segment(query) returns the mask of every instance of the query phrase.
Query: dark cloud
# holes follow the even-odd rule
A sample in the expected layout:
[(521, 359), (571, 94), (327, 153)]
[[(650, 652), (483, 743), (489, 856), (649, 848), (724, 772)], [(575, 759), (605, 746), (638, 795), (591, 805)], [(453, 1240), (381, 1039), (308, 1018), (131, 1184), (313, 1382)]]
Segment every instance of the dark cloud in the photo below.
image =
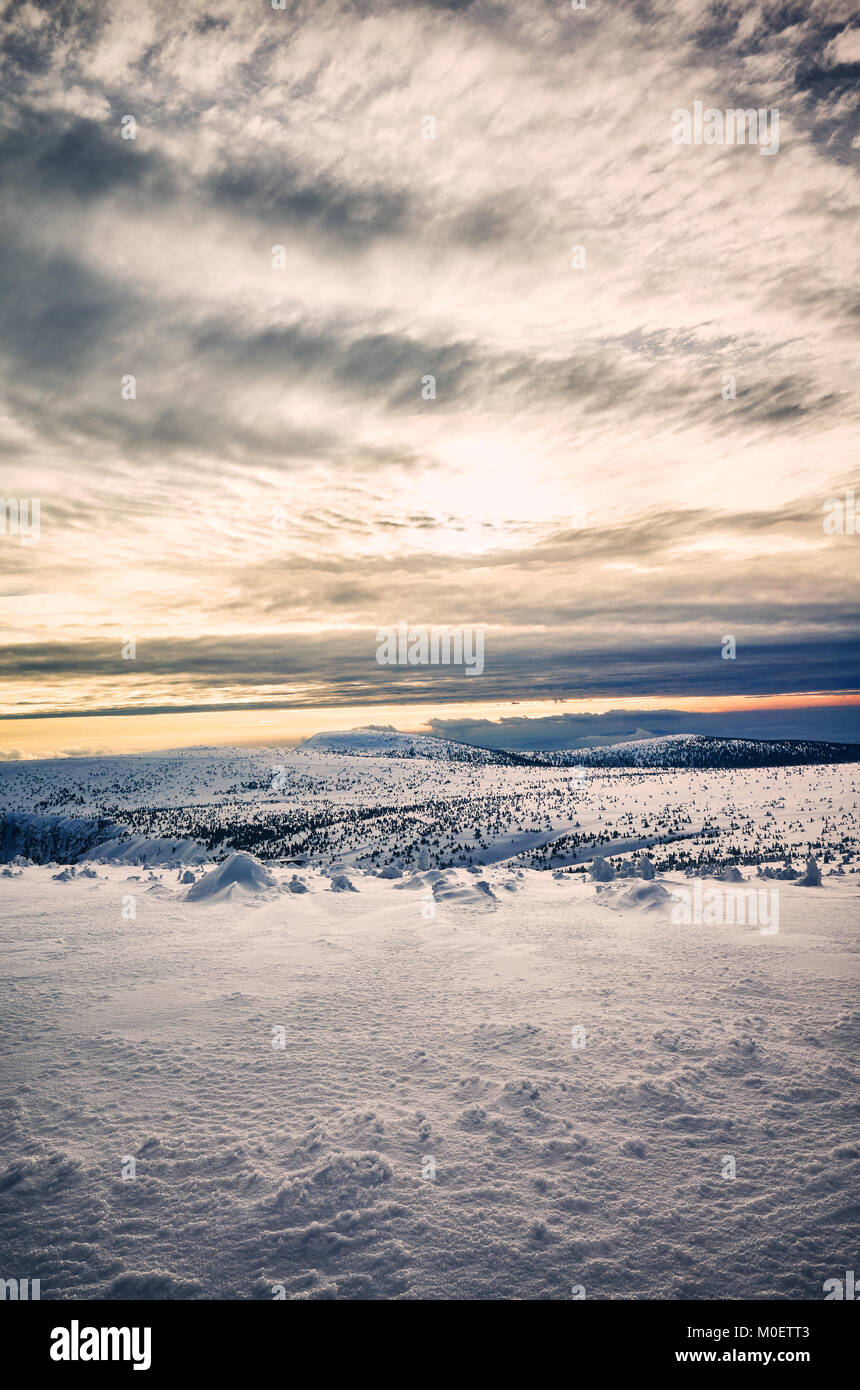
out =
[(860, 742), (860, 705), (821, 705), (809, 708), (770, 709), (704, 713), (666, 709), (641, 709), (613, 710), (600, 714), (560, 714), (541, 717), (504, 717), (497, 720), (440, 717), (430, 720), (430, 728), (441, 737), (487, 747), (534, 751), (573, 749), (634, 738), (690, 733), (699, 733), (722, 737), (777, 739), (800, 738), (839, 742)]
[[(435, 378), (437, 395), (430, 408), (440, 414), (478, 409), (501, 414), (511, 411), (589, 412), (589, 417), (618, 410), (620, 401), (627, 412), (699, 423), (705, 421), (720, 432), (746, 431), (751, 425), (789, 426), (827, 416), (843, 399), (837, 391), (818, 391), (801, 372), (776, 374), (771, 352), (757, 344), (757, 350), (738, 342), (696, 345), (695, 359), (685, 367), (685, 391), (679, 392), (678, 361), (694, 356), (689, 336), (681, 346), (667, 335), (631, 335), (629, 342), (595, 340), (564, 359), (494, 349), (478, 341), (437, 342), (395, 333), (357, 333), (347, 324), (302, 322), (258, 328), (221, 319), (209, 320), (191, 330), (190, 352), (208, 374), (214, 362), (228, 372), (312, 377), (343, 395), (358, 394), (385, 400), (389, 409), (410, 412), (421, 409), (420, 382), (427, 373)], [(722, 371), (731, 364), (739, 374), (735, 399), (728, 406), (718, 390)], [(737, 367), (750, 359), (746, 373)]]
[(213, 31), (224, 31), (228, 29), (230, 23), (229, 19), (222, 17), (214, 17), (209, 14), (199, 18), (194, 21), (194, 27), (197, 32), (203, 34)]
[(0, 132), (0, 178), (9, 185), (14, 184), (18, 197), (35, 196), (53, 200), (70, 194), (82, 200), (98, 199), (116, 191), (127, 196), (136, 191), (147, 200), (147, 206), (176, 194), (177, 187), (173, 171), (167, 160), (156, 152), (142, 148), (140, 140), (122, 138), (122, 117), (129, 113), (124, 110), (115, 114), (110, 125), (88, 118), (65, 118), (57, 114), (27, 110), (18, 124)]
[(669, 688), (678, 696), (772, 695), (791, 688), (800, 670), (807, 690), (860, 689), (860, 652), (847, 636), (739, 644), (737, 661), (722, 660), (719, 636), (712, 643), (617, 645), (583, 649), (555, 632), (550, 645), (535, 634), (487, 633), (483, 674), (469, 677), (458, 667), (390, 667), (377, 664), (375, 630), (284, 636), (261, 634), (247, 638), (179, 640), (139, 636), (135, 663), (123, 662), (118, 642), (39, 642), (0, 651), (0, 679), (13, 674), (22, 679), (73, 677), (102, 679), (112, 698), (100, 701), (100, 708), (138, 710), (141, 698), (124, 690), (137, 691), (142, 677), (177, 691), (178, 709), (187, 707), (193, 692), (228, 684), (237, 699), (258, 697), (265, 690), (275, 702), (293, 707), (363, 704), (512, 700), (527, 694), (530, 699), (612, 698), (660, 694)]
[[(0, 68), (4, 81), (4, 90), (9, 94), (25, 90), (26, 83), (33, 76), (50, 70), (59, 46), (69, 39), (85, 48), (93, 43), (106, 18), (103, 8), (99, 3), (83, 3), (78, 0), (12, 0), (4, 9), (3, 17), (13, 28), (0, 39)], [(39, 17), (36, 24), (22, 22), (30, 9)]]
[(80, 377), (96, 363), (109, 359), (123, 338), (132, 335), (141, 313), (141, 302), (133, 284), (118, 284), (90, 270), (71, 254), (38, 252), (8, 241), (0, 265), (0, 351), (12, 376), (32, 384), (42, 373), (63, 373)]
[(284, 234), (296, 228), (320, 235), (352, 248), (403, 233), (407, 224), (408, 202), (406, 195), (396, 189), (360, 185), (329, 175), (301, 168), (278, 153), (268, 164), (248, 165), (225, 162), (206, 176), (202, 186), (203, 195), (222, 210), (269, 223), (275, 233), (282, 228)]

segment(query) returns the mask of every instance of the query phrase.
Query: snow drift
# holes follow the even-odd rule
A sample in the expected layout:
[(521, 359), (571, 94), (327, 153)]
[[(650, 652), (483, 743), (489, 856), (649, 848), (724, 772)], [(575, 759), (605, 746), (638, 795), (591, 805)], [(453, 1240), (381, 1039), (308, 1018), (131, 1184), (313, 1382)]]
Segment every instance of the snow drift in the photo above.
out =
[(259, 895), (277, 887), (276, 879), (254, 856), (242, 851), (235, 851), (221, 865), (206, 874), (189, 888), (186, 899), (190, 901), (221, 900), (230, 897)]

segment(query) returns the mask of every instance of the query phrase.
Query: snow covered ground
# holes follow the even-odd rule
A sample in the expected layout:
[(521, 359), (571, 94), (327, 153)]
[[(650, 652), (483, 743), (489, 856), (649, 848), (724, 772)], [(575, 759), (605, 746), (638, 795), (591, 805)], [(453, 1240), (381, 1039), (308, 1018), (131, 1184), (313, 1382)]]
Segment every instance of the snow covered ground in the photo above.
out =
[[(332, 838), (299, 862), (134, 832), (81, 851), (80, 820), (150, 806), (218, 815), (272, 764), (272, 753), (221, 755), (5, 767), (6, 813), (69, 818), (60, 863), (9, 862), (0, 872), (0, 955), (3, 965), (0, 1203), (5, 1277), (40, 1278), (42, 1298), (666, 1298), (823, 1298), (823, 1282), (857, 1266), (857, 1095), (857, 767), (659, 771), (531, 769), (309, 751), (275, 757), (290, 786), (247, 788), (244, 815), (271, 796), (286, 814), (334, 812)], [(779, 906), (760, 920), (721, 911), (736, 889)], [(482, 842), (452, 864), (444, 823), (463, 839), (482, 806)], [(712, 860), (704, 879), (664, 865), (676, 851)], [(576, 821), (595, 838), (574, 872), (569, 837)], [(674, 826), (689, 838), (649, 850), (656, 874), (637, 849)], [(537, 870), (527, 840), (550, 835), (558, 853)], [(811, 852), (823, 871), (820, 887), (804, 887), (798, 876)], [(588, 862), (604, 840), (616, 849), (609, 862)], [(782, 872), (790, 843), (795, 878), (762, 877)], [(701, 920), (702, 895), (722, 909)]]
[[(42, 1279), (42, 1297), (274, 1297), (282, 1286), (287, 1297), (567, 1298), (580, 1285), (588, 1298), (821, 1297), (823, 1280), (856, 1264), (856, 939), (858, 884), (853, 875), (815, 891), (781, 884), (780, 930), (674, 925), (666, 911), (605, 906), (591, 882), (527, 870), (449, 871), (436, 897), (430, 875), (388, 880), (354, 872), (355, 892), (331, 890), (332, 879), (314, 870), (294, 875), (309, 891), (287, 892), (294, 870), (189, 901), (174, 871), (134, 874), (114, 865), (58, 883), (44, 866), (2, 883), (4, 976), (3, 1159), (0, 1200), (7, 1271)], [(736, 1178), (722, 1177), (728, 1156), (735, 1161)]]

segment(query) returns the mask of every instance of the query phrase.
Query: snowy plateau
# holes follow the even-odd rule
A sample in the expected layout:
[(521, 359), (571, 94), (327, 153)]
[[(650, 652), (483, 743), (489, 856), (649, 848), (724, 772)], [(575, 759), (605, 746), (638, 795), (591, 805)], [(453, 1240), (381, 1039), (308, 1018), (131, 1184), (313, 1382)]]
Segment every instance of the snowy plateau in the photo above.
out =
[[(3, 962), (0, 1200), (4, 1277), (39, 1279), (42, 1299), (824, 1299), (826, 1281), (857, 1267), (857, 929), (860, 922), (860, 761), (824, 745), (754, 747), (745, 740), (658, 739), (565, 755), (508, 754), (377, 729), (317, 736), (296, 749), (210, 749), (0, 764), (0, 952)], [(678, 915), (676, 904), (766, 893), (778, 897), (778, 930), (735, 913)]]

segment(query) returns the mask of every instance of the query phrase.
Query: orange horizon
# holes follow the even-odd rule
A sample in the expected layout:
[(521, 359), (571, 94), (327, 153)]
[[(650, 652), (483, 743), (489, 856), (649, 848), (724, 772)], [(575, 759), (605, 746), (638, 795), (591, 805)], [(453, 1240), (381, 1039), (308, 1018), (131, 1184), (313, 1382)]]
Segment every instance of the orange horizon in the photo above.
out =
[(247, 708), (233, 707), (140, 713), (130, 710), (17, 717), (0, 716), (6, 736), (0, 743), (0, 760), (154, 752), (172, 748), (206, 745), (294, 745), (315, 733), (370, 724), (388, 724), (402, 732), (427, 732), (430, 719), (490, 719), (543, 718), (564, 714), (605, 714), (611, 711), (648, 711), (665, 710), (704, 714), (825, 707), (860, 706), (860, 692), (791, 692), (776, 695), (694, 696), (626, 696), (576, 699), (356, 705), (283, 706), (276, 704)]

